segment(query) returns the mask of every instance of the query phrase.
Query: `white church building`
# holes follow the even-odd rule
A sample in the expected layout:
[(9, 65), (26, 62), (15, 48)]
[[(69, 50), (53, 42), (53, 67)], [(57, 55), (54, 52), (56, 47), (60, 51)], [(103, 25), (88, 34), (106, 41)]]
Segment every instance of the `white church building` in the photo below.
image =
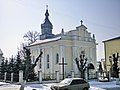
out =
[(52, 32), (53, 25), (52, 24), (49, 20), (49, 16), (48, 9), (46, 9), (45, 18), (45, 20), (43, 24), (41, 24), (41, 32), (40, 39), (33, 43), (29, 46), (31, 51), (31, 58), (33, 61), (34, 62), (37, 57), (40, 53), (41, 50), (43, 52), (42, 57), (38, 62), (36, 68), (35, 66), (35, 71), (37, 74), (39, 70), (40, 71), (42, 72), (42, 77), (45, 78), (49, 78), (53, 79), (56, 78), (56, 73), (58, 70), (61, 76), (63, 73), (63, 65), (60, 65), (61, 62), (62, 64), (62, 59), (64, 59), (64, 63), (66, 63), (66, 65), (64, 65), (64, 71), (65, 77), (67, 77), (71, 75), (71, 71), (73, 71), (77, 78), (77, 74), (79, 77), (80, 72), (78, 70), (75, 60), (75, 58), (79, 58), (80, 55), (83, 50), (85, 52), (85, 56), (87, 59), (87, 64), (90, 63), (91, 63), (94, 65), (95, 69), (92, 73), (94, 74), (96, 69), (96, 42), (94, 34), (93, 33), (92, 37), (90, 31), (89, 33), (86, 26), (84, 24), (83, 26), (83, 21), (81, 19), (81, 25), (77, 27), (73, 30), (67, 31), (69, 32), (64, 32), (64, 30), (62, 29), (60, 34), (54, 35)]

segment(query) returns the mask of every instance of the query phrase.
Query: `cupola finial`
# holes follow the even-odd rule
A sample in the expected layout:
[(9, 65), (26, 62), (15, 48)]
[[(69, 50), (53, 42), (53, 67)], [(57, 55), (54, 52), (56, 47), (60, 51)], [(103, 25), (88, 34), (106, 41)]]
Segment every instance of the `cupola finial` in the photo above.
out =
[(48, 10), (48, 5), (46, 5), (46, 12), (45, 15), (47, 19), (49, 15)]
[(46, 10), (48, 10), (48, 5), (46, 5)]
[(81, 25), (83, 25), (83, 21), (81, 19), (80, 23), (81, 21)]

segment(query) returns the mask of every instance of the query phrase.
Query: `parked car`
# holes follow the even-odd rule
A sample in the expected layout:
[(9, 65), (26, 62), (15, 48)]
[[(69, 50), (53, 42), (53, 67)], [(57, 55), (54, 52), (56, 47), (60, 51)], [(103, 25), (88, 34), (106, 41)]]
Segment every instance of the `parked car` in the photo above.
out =
[(90, 87), (89, 83), (83, 79), (81, 78), (67, 78), (65, 79), (59, 83), (50, 87), (52, 88), (50, 89), (55, 90), (88, 90)]

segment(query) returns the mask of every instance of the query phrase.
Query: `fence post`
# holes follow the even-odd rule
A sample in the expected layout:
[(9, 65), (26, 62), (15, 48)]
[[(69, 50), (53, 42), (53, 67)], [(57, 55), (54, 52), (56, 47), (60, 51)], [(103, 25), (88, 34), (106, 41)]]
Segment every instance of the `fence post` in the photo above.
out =
[(13, 82), (13, 71), (11, 74), (11, 82)]
[(97, 81), (99, 81), (99, 72), (97, 70), (96, 73)]
[(56, 71), (56, 77), (57, 75), (56, 80), (56, 82), (59, 82), (60, 81), (59, 72), (60, 71)]
[(19, 83), (23, 83), (23, 71), (21, 69), (19, 72)]
[(4, 81), (6, 81), (6, 77), (7, 73), (6, 71), (4, 74)]
[(75, 74), (74, 76), (74, 71), (72, 69), (71, 74), (72, 78), (74, 78)]
[(111, 81), (111, 74), (112, 73), (108, 72), (108, 80)]
[(85, 73), (85, 80), (88, 81), (88, 75), (87, 71), (83, 72)]
[(42, 83), (42, 71), (40, 69), (38, 72), (39, 79), (39, 83)]

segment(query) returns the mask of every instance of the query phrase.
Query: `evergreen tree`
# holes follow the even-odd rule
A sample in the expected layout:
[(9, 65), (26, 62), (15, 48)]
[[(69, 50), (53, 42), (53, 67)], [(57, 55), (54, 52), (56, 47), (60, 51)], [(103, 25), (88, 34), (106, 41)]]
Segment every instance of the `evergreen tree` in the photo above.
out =
[(23, 69), (23, 67), (22, 62), (20, 56), (19, 51), (16, 59), (16, 64), (15, 64), (17, 72), (20, 72), (18, 71)]
[(34, 72), (34, 68), (32, 66), (31, 62), (31, 58), (30, 54), (31, 55), (30, 51), (31, 50), (25, 47), (24, 48), (25, 53), (24, 60), (25, 58), (24, 62), (25, 60), (24, 64), (24, 68), (25, 70), (24, 74), (24, 78), (27, 82), (29, 78), (29, 80), (34, 80), (36, 76)]
[(5, 63), (3, 58), (1, 63), (0, 70), (0, 79), (4, 79), (5, 67)]
[(7, 57), (4, 64), (4, 71), (7, 72), (9, 71), (8, 62)]
[(14, 59), (12, 55), (12, 59), (11, 57), (9, 64), (8, 65), (8, 71), (6, 71), (11, 73), (14, 72), (14, 65), (15, 67), (14, 63)]

